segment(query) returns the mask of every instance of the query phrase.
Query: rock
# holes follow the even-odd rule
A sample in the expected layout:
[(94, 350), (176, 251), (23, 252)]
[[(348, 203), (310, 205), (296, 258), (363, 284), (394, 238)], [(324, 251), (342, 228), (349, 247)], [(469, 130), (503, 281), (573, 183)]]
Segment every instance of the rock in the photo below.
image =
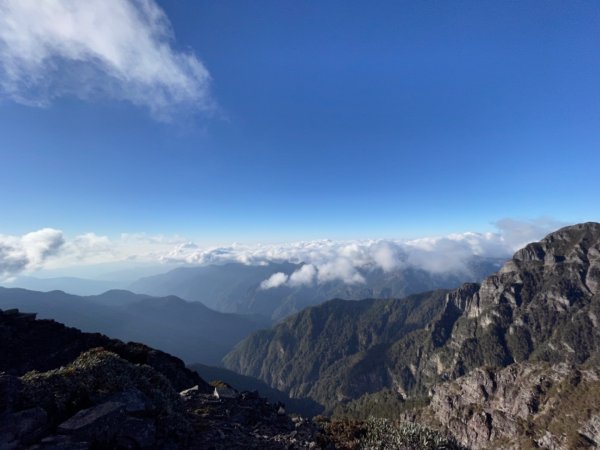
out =
[(192, 396), (198, 393), (199, 393), (199, 386), (197, 385), (194, 386), (188, 389), (181, 391), (180, 394), (181, 397), (187, 397)]
[(126, 407), (123, 403), (111, 401), (109, 401), (80, 411), (66, 421), (59, 425), (58, 430), (59, 433), (73, 435), (77, 437), (92, 440), (110, 441), (117, 433), (125, 416)]
[(74, 441), (72, 437), (60, 435), (61, 436), (50, 436), (43, 439), (37, 444), (29, 448), (28, 450), (90, 450), (91, 446), (88, 442)]
[(513, 364), (500, 370), (478, 368), (470, 373), (451, 382), (438, 385), (434, 388), (430, 403), (422, 414), (420, 419), (443, 428), (464, 445), (473, 449), (538, 447), (560, 449), (578, 448), (582, 445), (576, 432), (592, 443), (600, 443), (600, 370), (574, 367), (566, 364), (553, 365), (538, 363)]
[(593, 415), (582, 427), (579, 431), (579, 433), (589, 440), (596, 447), (600, 447), (600, 415)]
[(108, 398), (108, 401), (124, 404), (125, 410), (129, 413), (137, 413), (147, 411), (150, 407), (150, 401), (146, 395), (136, 388), (129, 388)]
[(0, 448), (11, 448), (33, 443), (43, 435), (47, 428), (48, 422), (48, 415), (40, 406), (29, 409), (12, 413), (4, 413), (0, 418)]
[(233, 388), (225, 383), (222, 383), (215, 387), (213, 392), (213, 396), (218, 399), (225, 398), (234, 398), (238, 396), (238, 391)]
[(85, 333), (51, 320), (35, 320), (34, 315), (22, 313), (17, 310), (6, 310), (0, 316), (0, 371), (19, 376), (33, 370), (42, 372), (68, 365), (82, 353), (94, 348), (103, 348), (134, 364), (144, 364), (150, 366), (167, 378), (177, 391), (196, 385), (205, 393), (211, 392), (212, 388), (194, 372), (186, 368), (182, 360), (139, 343), (125, 343), (115, 339), (111, 339), (99, 333)]
[(133, 417), (129, 417), (119, 424), (119, 430), (117, 434), (116, 441), (123, 450), (127, 448), (136, 449), (146, 449), (155, 448), (156, 442), (156, 427), (152, 421)]
[(0, 373), (0, 414), (12, 410), (14, 405), (18, 402), (20, 395), (20, 389), (22, 388), (22, 384), (19, 378), (5, 373)]
[[(294, 422), (285, 414), (281, 404), (270, 404), (255, 392), (238, 393), (232, 386), (221, 384), (217, 386), (218, 400), (203, 380), (183, 367), (180, 360), (138, 344), (124, 344), (99, 335), (92, 335), (67, 328), (55, 322), (22, 317), (18, 312), (0, 313), (0, 370), (7, 368), (11, 373), (0, 373), (0, 450), (32, 450), (155, 449), (183, 450), (188, 448), (296, 449), (313, 448), (318, 429), (309, 421)], [(68, 356), (92, 343), (103, 343), (120, 353), (109, 351), (103, 346), (85, 350), (69, 362)], [(23, 372), (30, 368), (58, 367), (52, 370)]]

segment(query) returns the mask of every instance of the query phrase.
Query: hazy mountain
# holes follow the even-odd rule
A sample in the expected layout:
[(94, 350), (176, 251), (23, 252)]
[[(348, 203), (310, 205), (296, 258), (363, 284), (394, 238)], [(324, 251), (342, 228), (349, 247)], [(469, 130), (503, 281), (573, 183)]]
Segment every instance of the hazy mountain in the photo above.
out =
[[(237, 263), (230, 263), (221, 265), (210, 265), (198, 267), (181, 267), (160, 275), (142, 278), (129, 286), (131, 291), (153, 295), (176, 295), (188, 300), (199, 301), (216, 310), (228, 312), (249, 312), (249, 302), (253, 302), (261, 282), (277, 272), (292, 272), (299, 268), (299, 265), (289, 263), (262, 265), (248, 265)], [(269, 292), (265, 291), (268, 297)]]
[(26, 276), (20, 276), (5, 285), (7, 287), (13, 287), (39, 291), (48, 291), (59, 290), (76, 295), (97, 295), (112, 289), (118, 289), (126, 287), (128, 283), (115, 281), (89, 279), (73, 277), (63, 277), (41, 278)]
[(216, 312), (197, 302), (188, 302), (173, 296), (160, 298), (137, 294), (128, 291), (114, 290), (95, 296), (78, 296), (67, 294), (61, 291), (39, 292), (15, 288), (0, 288), (0, 308), (18, 308), (24, 311), (37, 312), (41, 318), (51, 318), (86, 331), (101, 332), (116, 338), (142, 342), (173, 354), (189, 362), (202, 362), (210, 364), (219, 364), (222, 358), (234, 345), (253, 331), (266, 326), (268, 320), (255, 316), (244, 316)]
[(536, 364), (582, 364), (599, 361), (600, 337), (600, 223), (587, 223), (562, 229), (518, 251), (499, 271), (479, 284), (466, 284), (452, 291), (437, 291), (395, 300), (331, 301), (292, 316), (271, 329), (257, 332), (242, 342), (224, 360), (227, 368), (258, 378), (293, 397), (309, 397), (332, 409), (337, 407), (342, 413), (351, 413), (395, 395), (397, 412), (405, 397), (412, 401), (427, 397), (430, 387), (442, 381), (455, 379), (480, 367), (503, 367), (526, 361)]
[(200, 301), (212, 308), (221, 311), (248, 314), (260, 314), (277, 320), (299, 311), (309, 306), (313, 306), (334, 298), (357, 300), (371, 297), (386, 298), (396, 298), (419, 292), (441, 288), (453, 288), (466, 281), (479, 281), (499, 268), (504, 260), (493, 258), (472, 257), (468, 262), (466, 271), (459, 273), (432, 273), (421, 269), (410, 267), (386, 272), (379, 268), (364, 268), (359, 270), (360, 275), (367, 281), (359, 284), (348, 284), (341, 280), (315, 284), (292, 287), (285, 285), (269, 289), (261, 289), (261, 283), (275, 273), (281, 272), (288, 275), (299, 269), (302, 265), (289, 263), (272, 263), (261, 266), (255, 266), (236, 263), (195, 267), (178, 268), (164, 274), (140, 279), (129, 287), (132, 291), (154, 295), (176, 295), (189, 300)]

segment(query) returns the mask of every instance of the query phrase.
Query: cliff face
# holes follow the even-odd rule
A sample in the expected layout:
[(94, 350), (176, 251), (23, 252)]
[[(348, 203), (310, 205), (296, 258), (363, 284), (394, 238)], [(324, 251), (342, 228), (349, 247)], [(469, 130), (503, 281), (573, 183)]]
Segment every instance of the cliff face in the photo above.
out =
[(599, 447), (600, 443), (600, 372), (597, 367), (577, 367), (566, 364), (551, 365), (544, 363), (516, 363), (500, 370), (479, 368), (456, 380), (436, 386), (432, 390), (431, 402), (418, 419), (439, 428), (443, 428), (464, 445), (472, 449), (489, 448), (542, 448), (563, 449)]
[(254, 376), (294, 396), (308, 396), (331, 408), (340, 402), (356, 399), (367, 393), (389, 388), (404, 397), (424, 396), (434, 384), (455, 379), (481, 366), (503, 367), (522, 361), (579, 364), (591, 359), (600, 347), (600, 223), (587, 223), (564, 228), (521, 250), (495, 274), (484, 280), (482, 284), (467, 284), (453, 291), (424, 294), (400, 300), (337, 301), (306, 310), (269, 330), (252, 335), (224, 359), (226, 366), (241, 373)]
[(436, 353), (446, 361), (437, 372), (451, 378), (483, 365), (504, 366), (511, 363), (528, 360), (537, 361), (583, 363), (600, 348), (600, 331), (598, 324), (600, 309), (600, 224), (590, 223), (565, 228), (553, 233), (538, 243), (531, 244), (520, 250), (498, 273), (487, 278), (474, 293), (451, 293), (447, 299), (447, 309), (455, 309), (461, 312), (441, 350)]

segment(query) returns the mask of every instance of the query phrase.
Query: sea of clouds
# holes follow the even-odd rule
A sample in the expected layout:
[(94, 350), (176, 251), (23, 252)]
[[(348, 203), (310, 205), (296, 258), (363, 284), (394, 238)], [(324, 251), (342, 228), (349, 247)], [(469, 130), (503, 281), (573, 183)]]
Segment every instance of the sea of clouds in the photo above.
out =
[(286, 285), (291, 287), (337, 280), (350, 284), (361, 283), (365, 280), (358, 269), (377, 268), (387, 272), (408, 267), (419, 268), (431, 273), (467, 273), (469, 261), (475, 256), (487, 258), (508, 258), (515, 251), (529, 242), (536, 241), (564, 224), (548, 219), (522, 221), (504, 219), (495, 223), (497, 232), (468, 232), (406, 240), (398, 239), (345, 240), (318, 240), (273, 244), (257, 244), (253, 245), (235, 244), (228, 246), (202, 247), (179, 236), (168, 237), (139, 234), (124, 234), (115, 239), (89, 232), (69, 239), (61, 230), (46, 228), (19, 236), (11, 235), (0, 235), (0, 279), (6, 279), (24, 273), (33, 273), (39, 270), (105, 263), (130, 262), (132, 266), (139, 262), (163, 264), (166, 271), (178, 265), (202, 265), (235, 262), (248, 265), (264, 265), (274, 262), (304, 263), (299, 269), (291, 274), (277, 273), (263, 282), (262, 287), (266, 289)]

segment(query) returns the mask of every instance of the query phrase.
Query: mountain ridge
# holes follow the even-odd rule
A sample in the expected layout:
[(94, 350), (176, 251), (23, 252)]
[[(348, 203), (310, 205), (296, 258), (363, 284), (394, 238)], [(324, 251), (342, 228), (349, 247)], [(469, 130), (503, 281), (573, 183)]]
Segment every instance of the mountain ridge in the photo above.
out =
[(270, 324), (267, 320), (257, 316), (245, 316), (216, 312), (198, 302), (188, 302), (173, 296), (159, 298), (123, 290), (111, 290), (99, 295), (89, 296), (77, 296), (60, 291), (40, 292), (17, 288), (0, 288), (0, 308), (18, 308), (31, 311), (36, 311), (41, 318), (54, 319), (89, 332), (102, 332), (108, 335), (126, 340), (141, 341), (182, 358), (189, 363), (201, 362), (206, 363), (219, 364), (222, 357), (240, 340), (252, 331), (259, 329)]
[(498, 268), (505, 259), (495, 258), (471, 257), (466, 263), (466, 272), (433, 273), (414, 267), (399, 268), (387, 271), (376, 267), (365, 267), (356, 269), (365, 282), (350, 284), (342, 280), (334, 280), (297, 286), (289, 286), (285, 285), (264, 289), (261, 284), (271, 276), (277, 273), (289, 275), (301, 268), (303, 264), (283, 263), (272, 263), (256, 266), (237, 263), (178, 268), (164, 274), (141, 279), (129, 286), (133, 291), (147, 294), (158, 295), (174, 294), (188, 300), (198, 300), (219, 311), (263, 315), (277, 321), (303, 309), (337, 297), (352, 300), (374, 297), (394, 298), (439, 288), (453, 288), (466, 281), (478, 281)]
[[(410, 297), (397, 300), (368, 300), (352, 304), (335, 301), (305, 310), (268, 330), (256, 333), (240, 343), (224, 358), (225, 366), (241, 373), (256, 377), (294, 397), (308, 397), (324, 405), (330, 411), (342, 404), (355, 402), (363, 396), (390, 390), (399, 406), (407, 399), (427, 398), (432, 386), (461, 377), (480, 367), (505, 367), (517, 362), (582, 363), (597, 355), (600, 343), (597, 320), (600, 315), (600, 223), (586, 223), (563, 228), (520, 250), (499, 271), (478, 284), (468, 283), (455, 290), (421, 294), (421, 303)], [(322, 350), (333, 357), (315, 363), (310, 357), (310, 349)], [(408, 318), (412, 316), (426, 318), (411, 328)], [(329, 329), (325, 333), (319, 324), (327, 324)], [(352, 353), (343, 351), (354, 347)]]

